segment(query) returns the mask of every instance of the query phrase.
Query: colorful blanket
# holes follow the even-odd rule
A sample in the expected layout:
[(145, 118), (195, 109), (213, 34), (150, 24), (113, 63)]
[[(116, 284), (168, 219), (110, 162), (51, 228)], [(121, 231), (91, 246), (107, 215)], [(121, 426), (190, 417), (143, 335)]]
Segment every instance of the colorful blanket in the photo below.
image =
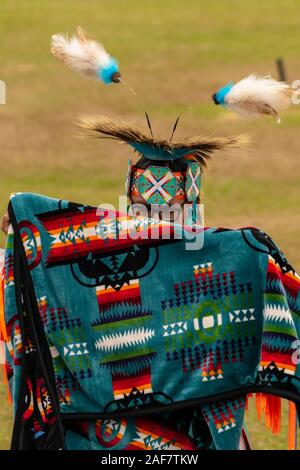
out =
[(238, 229), (202, 228), (203, 244), (196, 249), (186, 249), (191, 234), (189, 228), (184, 229), (180, 239), (177, 226), (148, 219), (134, 219), (114, 212), (22, 192), (12, 197), (8, 208), (12, 225), (7, 240), (4, 275), (5, 337), (8, 352), (6, 367), (14, 401), (15, 423), (12, 441), (12, 448), (66, 449), (237, 449), (240, 443), (247, 393), (262, 392), (286, 398), (300, 404), (299, 344), (300, 326), (300, 280), (270, 237), (256, 228)]

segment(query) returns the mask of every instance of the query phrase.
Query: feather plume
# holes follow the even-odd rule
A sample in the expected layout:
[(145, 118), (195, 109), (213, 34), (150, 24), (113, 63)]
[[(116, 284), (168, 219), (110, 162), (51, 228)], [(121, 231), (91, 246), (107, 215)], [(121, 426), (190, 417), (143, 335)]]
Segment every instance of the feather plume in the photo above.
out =
[(192, 155), (204, 168), (206, 165), (206, 160), (210, 158), (215, 151), (224, 150), (231, 148), (239, 148), (249, 140), (244, 136), (216, 138), (218, 137), (194, 137), (171, 143), (164, 139), (156, 139), (151, 136), (147, 136), (136, 128), (122, 122), (115, 122), (101, 116), (96, 118), (82, 118), (79, 122), (79, 127), (86, 132), (96, 137), (113, 139), (129, 145), (138, 153), (146, 158), (153, 160), (174, 160)]
[(105, 49), (102, 44), (88, 38), (82, 28), (78, 27), (75, 35), (70, 39), (66, 36), (62, 34), (53, 34), (51, 41), (51, 51), (53, 55), (64, 63), (68, 68), (85, 77), (101, 79), (106, 84), (119, 82), (121, 77), (116, 59), (112, 58)]
[(220, 104), (231, 109), (242, 117), (252, 119), (262, 115), (270, 115), (278, 122), (280, 122), (279, 113), (287, 108), (291, 103), (292, 94), (290, 86), (284, 82), (279, 82), (268, 76), (262, 77), (258, 77), (254, 75), (250, 75), (235, 84), (231, 83), (220, 89), (213, 97), (215, 104)]

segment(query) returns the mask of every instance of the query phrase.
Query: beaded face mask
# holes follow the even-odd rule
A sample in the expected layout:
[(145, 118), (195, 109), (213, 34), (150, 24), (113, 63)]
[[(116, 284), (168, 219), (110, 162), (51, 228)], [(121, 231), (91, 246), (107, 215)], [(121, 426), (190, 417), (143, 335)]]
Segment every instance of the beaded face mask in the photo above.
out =
[(144, 168), (139, 167), (139, 162), (134, 166), (130, 160), (129, 162), (126, 186), (127, 196), (131, 202), (138, 202), (147, 205), (153, 204), (158, 205), (168, 204), (168, 205), (189, 203), (198, 201), (200, 193), (201, 181), (201, 168), (200, 163), (186, 160), (186, 162), (181, 162), (181, 165), (174, 169), (174, 165), (171, 167), (166, 163), (162, 165), (156, 165), (151, 162)]

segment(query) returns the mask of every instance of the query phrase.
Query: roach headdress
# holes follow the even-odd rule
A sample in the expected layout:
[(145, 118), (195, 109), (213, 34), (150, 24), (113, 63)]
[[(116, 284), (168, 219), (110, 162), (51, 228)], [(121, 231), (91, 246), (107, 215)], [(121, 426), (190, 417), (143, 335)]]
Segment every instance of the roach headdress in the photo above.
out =
[(174, 142), (163, 139), (156, 139), (152, 136), (148, 136), (136, 128), (122, 122), (116, 122), (103, 117), (83, 118), (78, 125), (87, 132), (99, 138), (109, 138), (129, 145), (139, 154), (140, 158), (134, 166), (130, 160), (127, 182), (127, 193), (131, 201), (147, 204), (166, 204), (190, 202), (195, 202), (199, 200), (202, 170), (206, 165), (207, 160), (217, 151), (240, 147), (245, 141), (244, 136), (234, 137), (193, 137)]

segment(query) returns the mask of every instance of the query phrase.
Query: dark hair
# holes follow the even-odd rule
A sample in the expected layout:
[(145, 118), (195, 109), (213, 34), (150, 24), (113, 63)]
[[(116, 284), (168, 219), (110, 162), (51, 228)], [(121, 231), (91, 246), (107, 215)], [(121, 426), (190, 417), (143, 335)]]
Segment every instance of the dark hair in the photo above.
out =
[(135, 168), (140, 169), (145, 169), (149, 167), (150, 166), (160, 166), (169, 168), (172, 172), (185, 172), (187, 168), (187, 163), (185, 159), (180, 159), (164, 161), (160, 160), (151, 160), (144, 157), (141, 157), (134, 166)]

